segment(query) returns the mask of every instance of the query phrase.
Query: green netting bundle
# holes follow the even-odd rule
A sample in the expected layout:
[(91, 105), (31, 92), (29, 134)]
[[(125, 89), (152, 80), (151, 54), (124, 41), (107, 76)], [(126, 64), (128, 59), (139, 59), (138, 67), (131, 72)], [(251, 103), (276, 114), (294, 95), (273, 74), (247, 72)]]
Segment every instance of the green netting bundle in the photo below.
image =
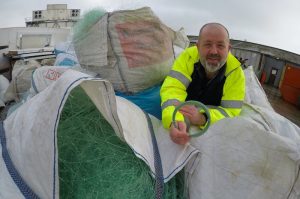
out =
[(105, 9), (98, 7), (100, 8), (95, 8), (90, 10), (84, 14), (82, 19), (79, 20), (76, 24), (73, 29), (74, 35), (72, 36), (76, 39), (78, 39), (97, 22), (107, 11)]
[[(143, 161), (136, 157), (130, 147), (116, 136), (110, 124), (106, 121), (93, 103), (81, 88), (77, 87), (71, 92), (63, 109), (58, 128), (58, 154), (60, 193), (60, 198), (108, 198), (113, 199), (124, 198), (128, 199), (155, 198), (155, 180), (151, 177), (149, 168)], [(164, 185), (164, 198), (184, 198), (184, 191), (183, 174), (178, 174), (177, 176)]]

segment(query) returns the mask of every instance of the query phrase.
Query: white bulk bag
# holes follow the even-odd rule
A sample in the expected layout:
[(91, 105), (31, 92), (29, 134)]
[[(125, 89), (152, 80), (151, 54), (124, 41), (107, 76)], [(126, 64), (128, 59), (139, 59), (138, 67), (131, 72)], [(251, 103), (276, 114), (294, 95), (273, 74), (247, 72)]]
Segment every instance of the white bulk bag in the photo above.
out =
[(87, 30), (84, 30), (81, 35), (73, 39), (75, 49), (80, 65), (85, 68), (98, 74), (103, 78), (108, 80), (112, 83), (115, 90), (122, 92), (131, 92), (135, 93), (149, 88), (162, 82), (171, 69), (175, 57), (173, 48), (173, 44), (183, 48), (187, 47), (189, 43), (187, 38), (182, 29), (176, 32), (162, 23), (149, 7), (145, 7), (135, 10), (122, 10), (104, 14), (97, 23)]
[[(163, 179), (166, 182), (178, 172), (185, 167), (189, 198), (222, 199), (256, 198), (273, 199), (291, 199), (300, 197), (300, 182), (299, 175), (300, 149), (299, 127), (270, 109), (249, 104), (245, 104), (240, 117), (223, 119), (211, 126), (205, 134), (200, 137), (194, 138), (185, 146), (177, 145), (171, 141), (167, 132), (158, 119), (150, 116), (161, 160)], [(155, 163), (154, 146), (151, 136), (151, 132), (146, 115), (135, 105), (121, 97), (115, 97), (112, 85), (103, 79), (98, 79), (70, 69), (63, 73), (60, 78), (34, 97), (28, 101), (6, 119), (0, 129), (0, 134), (2, 155), (0, 159), (0, 197), (5, 198), (21, 198), (27, 194), (33, 193), (42, 198), (59, 198), (59, 185), (57, 147), (57, 128), (61, 111), (72, 89), (80, 85), (115, 131), (117, 135), (128, 143), (135, 153), (139, 157), (148, 165), (153, 174), (155, 174)]]

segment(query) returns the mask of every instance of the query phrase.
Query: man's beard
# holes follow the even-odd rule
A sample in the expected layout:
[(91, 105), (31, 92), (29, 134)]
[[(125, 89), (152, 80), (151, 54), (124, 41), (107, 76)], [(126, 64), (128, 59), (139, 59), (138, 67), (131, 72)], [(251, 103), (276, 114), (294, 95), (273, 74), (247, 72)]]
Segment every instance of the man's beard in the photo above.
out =
[(221, 68), (222, 68), (222, 67), (226, 62), (226, 60), (222, 61), (221, 61), (216, 65), (212, 65), (207, 62), (207, 61), (200, 58), (200, 61), (203, 66), (207, 72), (212, 73), (216, 72), (217, 71)]

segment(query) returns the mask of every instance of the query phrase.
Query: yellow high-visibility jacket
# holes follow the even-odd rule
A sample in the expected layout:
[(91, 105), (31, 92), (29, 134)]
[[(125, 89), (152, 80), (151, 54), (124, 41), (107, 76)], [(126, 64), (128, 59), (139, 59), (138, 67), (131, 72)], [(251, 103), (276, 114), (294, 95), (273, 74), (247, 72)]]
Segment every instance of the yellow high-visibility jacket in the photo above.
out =
[[(162, 123), (165, 128), (169, 128), (172, 121), (172, 116), (175, 109), (175, 105), (173, 104), (184, 102), (187, 96), (187, 89), (189, 85), (192, 80), (191, 76), (194, 70), (194, 64), (199, 62), (199, 57), (198, 50), (196, 46), (185, 49), (181, 54), (175, 61), (169, 75), (168, 75), (164, 81), (160, 91), (161, 100), (162, 116)], [(226, 117), (233, 117), (239, 115), (242, 107), (245, 95), (245, 77), (239, 61), (230, 53), (229, 53), (227, 58), (225, 74), (226, 79), (223, 88), (223, 94), (221, 100), (220, 106), (209, 106), (209, 110), (211, 118), (211, 125), (217, 121)], [(182, 114), (178, 112), (176, 115), (176, 121), (184, 121), (184, 118)]]

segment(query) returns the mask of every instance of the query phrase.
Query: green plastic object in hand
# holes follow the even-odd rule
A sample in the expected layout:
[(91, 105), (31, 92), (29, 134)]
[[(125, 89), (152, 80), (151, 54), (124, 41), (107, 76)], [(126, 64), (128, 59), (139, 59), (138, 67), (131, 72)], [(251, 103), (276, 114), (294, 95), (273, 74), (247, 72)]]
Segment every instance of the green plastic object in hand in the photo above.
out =
[(179, 108), (181, 108), (186, 105), (193, 105), (195, 106), (200, 110), (198, 111), (203, 110), (207, 117), (207, 121), (203, 129), (200, 129), (194, 132), (195, 131), (189, 131), (188, 133), (190, 137), (195, 137), (203, 135), (207, 130), (210, 125), (211, 122), (209, 110), (208, 109), (203, 103), (196, 101), (190, 100), (192, 101), (187, 101), (182, 103), (175, 108), (172, 118), (172, 122), (175, 127), (177, 128), (176, 122), (175, 120), (177, 112), (181, 109)]

